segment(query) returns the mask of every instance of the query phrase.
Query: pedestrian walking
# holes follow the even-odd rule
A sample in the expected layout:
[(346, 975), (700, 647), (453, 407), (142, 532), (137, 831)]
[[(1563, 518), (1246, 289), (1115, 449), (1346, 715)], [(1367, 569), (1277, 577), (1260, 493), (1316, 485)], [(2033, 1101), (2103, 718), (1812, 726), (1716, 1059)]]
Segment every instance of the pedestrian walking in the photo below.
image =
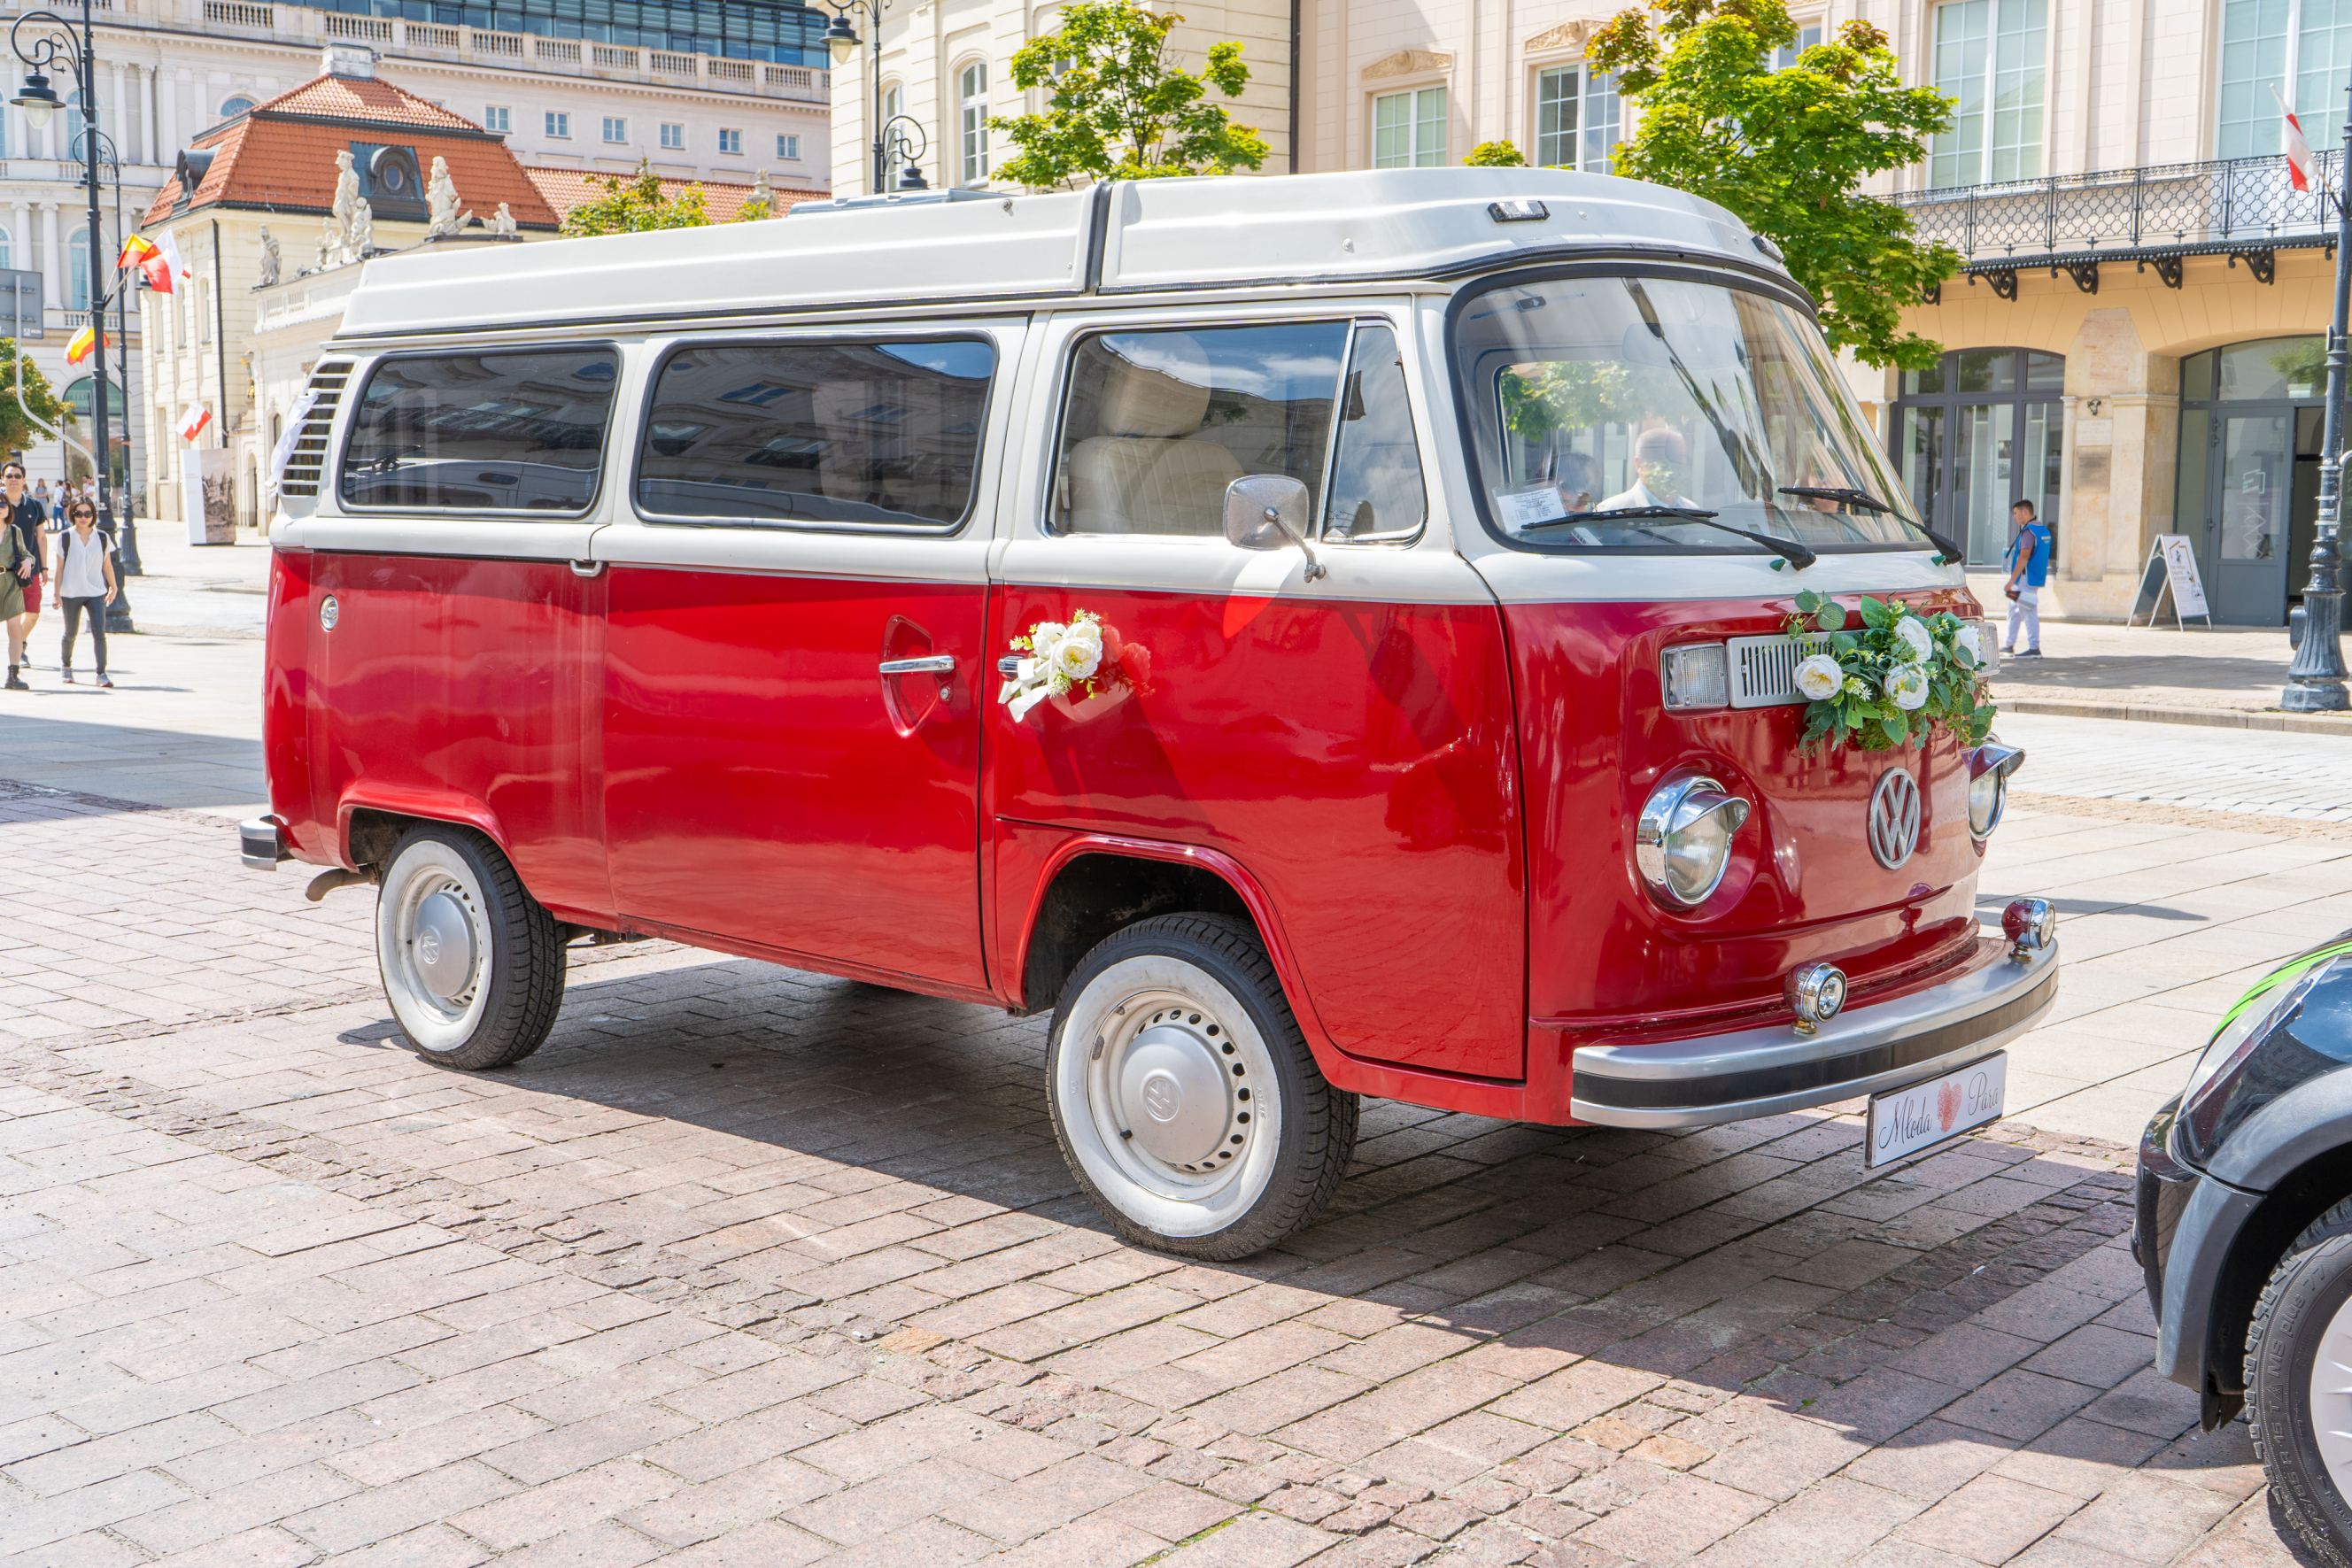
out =
[(24, 653), (21, 631), (25, 582), (32, 574), (33, 562), (25, 553), (20, 533), (13, 525), (0, 523), (0, 627), (5, 627), (7, 650), (6, 677), (0, 689), (22, 691), (30, 689), (21, 677), (20, 669)]
[(119, 591), (113, 559), (114, 541), (98, 528), (95, 505), (87, 499), (76, 501), (69, 511), (68, 530), (58, 537), (56, 548), (54, 578), (64, 617), (60, 667), (65, 683), (73, 684), (74, 644), (82, 618), (87, 614), (95, 657), (97, 685), (110, 690), (113, 685), (109, 674), (105, 614)]
[(2011, 515), (2014, 530), (2007, 553), (2009, 574), (2004, 591), (2011, 601), (2003, 640), (2003, 652), (2020, 657), (2041, 657), (2038, 595), (2047, 580), (2053, 541), (2050, 528), (2039, 520), (2033, 502), (2021, 498), (2012, 503)]
[(37, 499), (26, 492), (26, 473), (22, 463), (11, 459), (0, 466), (0, 500), (5, 500), (5, 525), (19, 536), (23, 555), (31, 559), (31, 574), (20, 578), (22, 601), (16, 620), (12, 624), (10, 664), (30, 668), (30, 640), (43, 607), (43, 579), (47, 557), (47, 524)]
[(44, 478), (36, 485), (33, 493), (34, 498), (41, 507), (45, 517), (50, 522), (52, 533), (62, 526), (62, 511), (55, 503), (47, 480)]

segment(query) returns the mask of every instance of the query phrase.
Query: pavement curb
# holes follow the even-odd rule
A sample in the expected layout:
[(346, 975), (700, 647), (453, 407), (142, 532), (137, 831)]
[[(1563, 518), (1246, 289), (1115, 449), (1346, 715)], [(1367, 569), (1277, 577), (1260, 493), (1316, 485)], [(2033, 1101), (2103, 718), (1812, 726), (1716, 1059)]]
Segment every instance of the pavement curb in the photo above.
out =
[(2285, 712), (2127, 704), (2112, 704), (2053, 698), (2008, 697), (1997, 699), (1999, 710), (2017, 714), (2177, 724), (2190, 726), (2352, 737), (2352, 715), (2337, 716), (2290, 714)]

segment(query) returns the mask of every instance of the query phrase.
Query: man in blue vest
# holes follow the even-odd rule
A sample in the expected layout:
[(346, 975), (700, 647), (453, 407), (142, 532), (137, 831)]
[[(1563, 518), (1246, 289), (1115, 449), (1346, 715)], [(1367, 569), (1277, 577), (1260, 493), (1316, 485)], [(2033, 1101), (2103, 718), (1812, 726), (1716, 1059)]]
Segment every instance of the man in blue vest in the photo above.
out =
[[(2041, 657), (2038, 605), (2039, 592), (2047, 581), (2053, 541), (2049, 528), (2038, 519), (2033, 502), (2021, 498), (2012, 504), (2011, 515), (2015, 531), (2006, 552), (2009, 575), (2004, 590), (2011, 601), (2003, 642), (2003, 652), (2020, 657)], [(2019, 645), (2021, 632), (2025, 644)]]

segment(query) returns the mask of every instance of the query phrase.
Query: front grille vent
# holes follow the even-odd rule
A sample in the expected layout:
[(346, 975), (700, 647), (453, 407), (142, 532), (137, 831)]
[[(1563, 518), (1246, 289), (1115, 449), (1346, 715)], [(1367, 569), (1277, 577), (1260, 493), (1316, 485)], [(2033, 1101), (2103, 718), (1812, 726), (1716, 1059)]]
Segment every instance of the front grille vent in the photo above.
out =
[(1728, 638), (1727, 644), (1730, 667), (1731, 707), (1738, 709), (1799, 704), (1805, 700), (1794, 688), (1794, 669), (1802, 659), (1823, 645), (1818, 638), (1799, 639), (1785, 633)]
[(352, 361), (323, 361), (314, 368), (308, 388), (316, 395), (298, 431), (279, 480), (278, 492), (281, 497), (317, 497), (327, 465), (331, 429), (352, 367)]

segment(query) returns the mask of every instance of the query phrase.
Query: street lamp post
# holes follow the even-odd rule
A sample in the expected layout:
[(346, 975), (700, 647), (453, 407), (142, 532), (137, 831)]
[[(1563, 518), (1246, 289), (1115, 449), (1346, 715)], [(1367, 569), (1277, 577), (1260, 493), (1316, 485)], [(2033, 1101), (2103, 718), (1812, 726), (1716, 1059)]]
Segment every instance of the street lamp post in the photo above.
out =
[[(29, 10), (15, 19), (10, 31), (11, 50), (27, 71), (13, 103), (24, 110), (30, 128), (42, 131), (62, 105), (46, 73), (61, 63), (72, 77), (84, 133), (80, 138), (89, 239), (86, 253), (89, 325), (94, 338), (92, 359), (92, 456), (100, 526), (112, 536), (117, 528), (111, 507), (110, 443), (105, 318), (107, 255), (100, 210), (100, 146), (92, 0), (81, 0), (79, 26), (52, 10)], [(128, 607), (123, 605), (120, 626), (129, 630)]]
[[(2347, 113), (2335, 195), (2337, 214), (2332, 319), (2327, 339), (2327, 373), (2315, 537), (2311, 555), (2311, 578), (2304, 597), (2302, 634), (2296, 643), (2280, 706), (2290, 712), (2341, 711), (2352, 706), (2341, 643), (2343, 625), (2342, 558), (2339, 535), (2343, 499), (2343, 467), (2347, 368), (2352, 368), (2352, 342), (2347, 342), (2352, 312), (2352, 208), (2347, 205), (2346, 177), (2352, 172), (2352, 113)], [(2352, 85), (2347, 85), (2347, 103), (2352, 103)]]
[(870, 194), (881, 194), (889, 187), (888, 166), (894, 162), (905, 162), (896, 181), (896, 189), (914, 192), (927, 188), (918, 162), (927, 149), (928, 139), (918, 121), (904, 114), (883, 118), (880, 15), (892, 0), (824, 0), (836, 14), (824, 35), (835, 69), (845, 68), (861, 41), (848, 17), (854, 13), (864, 13), (872, 30), (869, 79), (869, 122), (872, 126)]

